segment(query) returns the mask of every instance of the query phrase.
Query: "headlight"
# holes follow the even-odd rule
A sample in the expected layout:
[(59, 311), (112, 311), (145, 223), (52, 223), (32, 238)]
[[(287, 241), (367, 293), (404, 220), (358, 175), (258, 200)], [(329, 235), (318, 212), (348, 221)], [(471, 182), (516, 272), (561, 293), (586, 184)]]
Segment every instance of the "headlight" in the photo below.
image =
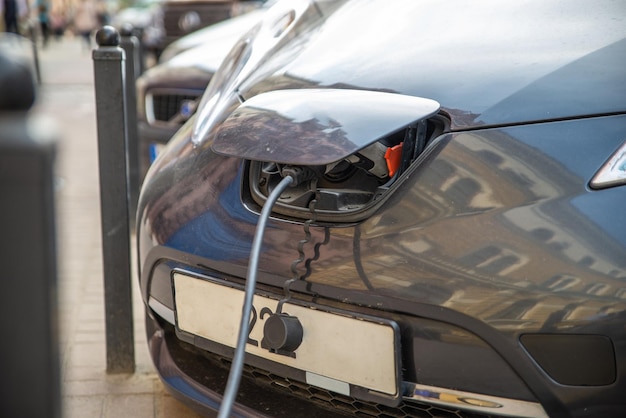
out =
[(601, 189), (626, 184), (626, 143), (624, 143), (608, 160), (594, 176), (590, 184), (591, 188), (596, 189)]

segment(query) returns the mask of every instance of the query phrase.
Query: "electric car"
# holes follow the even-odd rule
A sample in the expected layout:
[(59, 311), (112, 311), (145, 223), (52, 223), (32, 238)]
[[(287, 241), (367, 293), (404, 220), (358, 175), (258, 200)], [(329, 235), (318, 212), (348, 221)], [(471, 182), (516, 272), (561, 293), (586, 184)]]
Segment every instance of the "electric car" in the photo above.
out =
[(137, 217), (138, 262), (150, 352), (159, 375), (172, 394), (203, 414), (242, 417), (626, 417), (626, 53), (624, 1), (528, 1), (524, 2), (380, 0), (292, 0), (275, 4), (257, 25), (236, 43), (209, 84), (194, 116), (175, 134), (149, 170), (142, 188)]

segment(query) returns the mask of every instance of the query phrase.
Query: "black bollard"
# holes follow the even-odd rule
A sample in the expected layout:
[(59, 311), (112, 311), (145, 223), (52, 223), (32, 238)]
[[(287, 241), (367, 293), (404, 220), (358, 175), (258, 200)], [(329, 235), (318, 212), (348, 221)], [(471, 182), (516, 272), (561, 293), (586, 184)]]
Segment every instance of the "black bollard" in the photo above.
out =
[(30, 23), (28, 24), (30, 38), (32, 42), (32, 47), (33, 61), (34, 63), (37, 82), (39, 84), (41, 84), (41, 72), (40, 68), (38, 50), (37, 43), (37, 39), (34, 24)]
[(99, 47), (93, 51), (99, 163), (101, 203), (105, 304), (105, 315), (107, 362), (107, 373), (133, 373), (135, 368), (132, 302), (128, 177), (126, 155), (127, 146), (126, 135), (126, 119), (124, 51), (119, 47), (120, 35), (112, 26), (105, 26), (96, 33), (96, 41)]
[(0, 283), (0, 328), (4, 334), (0, 348), (0, 374), (3, 383), (0, 389), (0, 417), (32, 417), (59, 418), (61, 414), (60, 378), (58, 326), (57, 274), (53, 168), (57, 138), (55, 129), (41, 119), (29, 117), (28, 111), (35, 100), (35, 84), (29, 65), (0, 52), (0, 195), (3, 199), (0, 208), (0, 263), (3, 267)]
[(143, 41), (144, 33), (144, 28), (135, 27), (132, 29), (135, 37), (139, 40), (138, 53), (137, 77), (141, 75), (145, 71), (147, 66), (146, 61), (146, 49)]
[(134, 36), (132, 26), (126, 25), (120, 29), (121, 38), (120, 47), (125, 51), (125, 88), (126, 110), (127, 146), (128, 181), (129, 193), (129, 213), (131, 230), (134, 230), (140, 183), (139, 164), (139, 146), (137, 116), (136, 81), (138, 76), (139, 54), (139, 40)]

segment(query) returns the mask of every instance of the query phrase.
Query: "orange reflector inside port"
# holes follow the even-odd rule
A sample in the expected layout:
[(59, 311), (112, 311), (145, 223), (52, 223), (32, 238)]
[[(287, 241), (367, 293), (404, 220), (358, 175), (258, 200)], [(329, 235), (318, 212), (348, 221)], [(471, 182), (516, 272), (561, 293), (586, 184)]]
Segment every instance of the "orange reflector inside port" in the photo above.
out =
[(386, 161), (389, 175), (389, 177), (393, 177), (399, 168), (401, 163), (402, 151), (403, 143), (398, 144), (398, 145), (388, 148), (386, 152), (384, 157)]

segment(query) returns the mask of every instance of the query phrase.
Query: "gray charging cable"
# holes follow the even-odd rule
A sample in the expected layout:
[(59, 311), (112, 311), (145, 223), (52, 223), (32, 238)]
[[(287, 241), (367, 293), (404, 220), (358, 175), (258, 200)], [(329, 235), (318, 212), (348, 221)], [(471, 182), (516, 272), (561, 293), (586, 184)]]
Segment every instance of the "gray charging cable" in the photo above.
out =
[(249, 332), (249, 323), (252, 306), (252, 302), (255, 290), (259, 256), (267, 221), (275, 203), (284, 190), (294, 182), (294, 178), (290, 175), (286, 175), (274, 189), (269, 196), (262, 210), (256, 229), (251, 251), (245, 288), (244, 303), (242, 307), (242, 312), (237, 343), (229, 374), (226, 388), (223, 397), (222, 403), (220, 407), (218, 418), (229, 418), (238, 390), (244, 363), (245, 349)]

